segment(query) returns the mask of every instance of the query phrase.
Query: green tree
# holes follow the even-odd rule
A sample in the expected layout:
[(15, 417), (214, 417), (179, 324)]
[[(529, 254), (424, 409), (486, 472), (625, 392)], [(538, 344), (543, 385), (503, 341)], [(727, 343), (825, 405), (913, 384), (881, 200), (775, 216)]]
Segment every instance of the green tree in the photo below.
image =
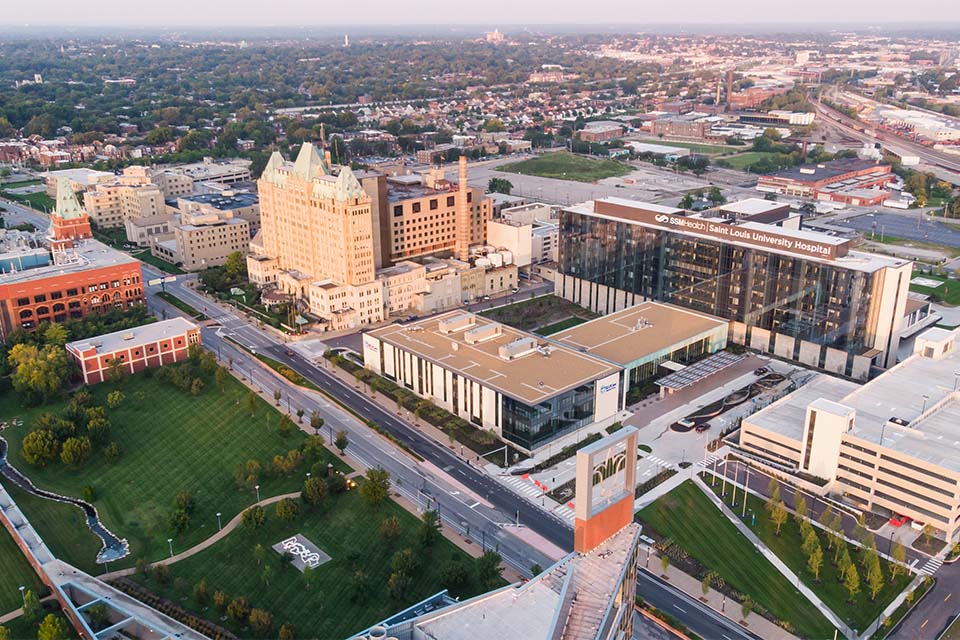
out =
[(489, 180), (487, 188), (487, 192), (499, 193), (507, 195), (510, 195), (513, 185), (510, 181), (504, 178), (494, 177)]
[(278, 388), (274, 390), (273, 395), (277, 407), (278, 405), (279, 407), (282, 396), (282, 390)]
[(323, 503), (327, 495), (327, 486), (323, 479), (316, 477), (310, 477), (305, 481), (302, 495), (305, 502), (313, 507), (318, 507)]
[(10, 640), (10, 636), (9, 631), (5, 626), (1, 625), (0, 626), (0, 640)]
[(682, 198), (679, 203), (680, 208), (688, 210), (692, 208), (694, 204), (694, 198), (691, 193), (687, 192)]
[(77, 467), (82, 466), (88, 459), (91, 452), (91, 440), (84, 436), (82, 437), (73, 437), (69, 438), (63, 443), (60, 455), (60, 459), (64, 464)]
[(200, 395), (205, 385), (204, 381), (198, 377), (192, 380), (190, 387), (190, 392), (192, 396), (196, 396)]
[(280, 436), (285, 438), (289, 436), (295, 428), (293, 423), (291, 419), (288, 415), (284, 414), (281, 418), (278, 427), (278, 432)]
[(262, 635), (267, 633), (273, 627), (273, 616), (268, 612), (262, 609), (254, 608), (250, 611), (248, 621), (252, 628), (258, 633)]
[(11, 381), (14, 390), (29, 404), (39, 404), (60, 390), (62, 384), (69, 370), (69, 363), (64, 349), (56, 345), (48, 345), (41, 348), (28, 344), (15, 344), (7, 353), (7, 361), (12, 370)]
[(389, 516), (382, 521), (379, 529), (379, 533), (381, 537), (387, 540), (392, 540), (398, 538), (401, 533), (401, 525), (399, 519), (395, 516)]
[(52, 323), (47, 325), (43, 332), (43, 340), (44, 344), (61, 346), (65, 345), (68, 340), (69, 334), (68, 329), (62, 324), (56, 323)]
[(336, 433), (334, 444), (339, 451), (341, 456), (344, 455), (345, 451), (349, 444), (348, 434), (345, 430), (341, 430)]
[(501, 564), (502, 560), (500, 554), (493, 550), (486, 550), (483, 555), (476, 560), (476, 574), (482, 587), (486, 589), (491, 589), (498, 585), (502, 580), (502, 568)]
[(38, 629), (37, 636), (38, 640), (65, 640), (68, 636), (68, 630), (66, 624), (60, 616), (53, 614), (48, 614), (40, 624)]
[(753, 610), (754, 604), (751, 598), (747, 597), (742, 601), (741, 606), (741, 617), (745, 622)]
[(861, 589), (860, 582), (860, 578), (856, 566), (851, 563), (844, 573), (844, 586), (848, 593), (849, 597), (849, 602), (854, 602)]
[(780, 501), (780, 484), (774, 477), (768, 482), (767, 493), (768, 498), (766, 504), (766, 508), (768, 512), (772, 513), (775, 505)]
[[(441, 583), (445, 588), (452, 589), (456, 589), (466, 584), (469, 577), (468, 570), (464, 563), (458, 560), (454, 560), (445, 564), (441, 571), (440, 577)], [(535, 575), (540, 572), (536, 572)]]
[(395, 573), (411, 576), (415, 574), (419, 568), (420, 564), (419, 557), (412, 548), (405, 548), (395, 553), (391, 561), (391, 570)]
[(209, 601), (209, 595), (206, 578), (203, 578), (199, 583), (195, 584), (193, 589), (194, 599), (199, 607), (205, 607)]
[(107, 398), (107, 404), (110, 409), (116, 409), (121, 406), (125, 398), (125, 396), (123, 392), (119, 390), (115, 390), (108, 393)]
[(265, 512), (262, 506), (254, 506), (244, 510), (242, 517), (242, 523), (249, 528), (259, 528), (265, 523)]
[(31, 432), (24, 437), (21, 446), (21, 455), (26, 462), (31, 465), (40, 467), (44, 467), (50, 462), (57, 458), (61, 447), (54, 437), (52, 432), (48, 430), (39, 430)]
[(213, 599), (214, 605), (217, 611), (222, 614), (225, 612), (228, 605), (228, 597), (226, 593), (219, 590), (214, 592)]
[(23, 617), (31, 625), (37, 624), (41, 619), (43, 611), (37, 595), (31, 590), (25, 590), (23, 598)]
[(250, 413), (251, 417), (255, 415), (257, 410), (257, 398), (253, 391), (249, 391), (245, 398), (244, 405), (246, 410)]
[(122, 383), (126, 375), (127, 371), (123, 360), (119, 358), (112, 358), (107, 361), (107, 378), (116, 383)]
[(871, 600), (875, 600), (877, 596), (882, 589), (885, 582), (878, 556), (874, 556), (867, 570), (866, 580)]
[(670, 564), (670, 558), (666, 553), (662, 553), (660, 557), (661, 568), (662, 570), (662, 575), (666, 575), (668, 569)]
[(225, 392), (227, 383), (228, 382), (229, 374), (225, 368), (219, 367), (216, 370), (214, 375), (215, 379), (215, 383), (220, 392), (223, 393)]
[(410, 576), (398, 573), (393, 573), (389, 576), (387, 584), (388, 592), (391, 598), (398, 602), (406, 601), (413, 583)]
[(779, 537), (782, 526), (787, 520), (789, 516), (787, 509), (783, 501), (781, 500), (774, 505), (770, 517), (771, 521), (775, 526), (775, 534)]
[(224, 264), (224, 269), (226, 276), (232, 280), (241, 277), (245, 277), (247, 273), (246, 262), (246, 258), (240, 251), (229, 253)]
[(798, 523), (806, 521), (808, 514), (808, 508), (806, 499), (798, 493), (796, 497), (794, 510), (796, 519)]
[(701, 583), (702, 599), (706, 602), (706, 598), (710, 591), (711, 587), (711, 575), (708, 573), (702, 577)]
[(244, 597), (238, 597), (233, 599), (227, 607), (227, 614), (230, 618), (239, 623), (245, 622), (250, 612), (250, 608), (249, 601)]
[(290, 623), (283, 623), (279, 629), (278, 634), (278, 640), (295, 640), (297, 636), (296, 627)]
[[(324, 425), (325, 421), (317, 411), (313, 411), (310, 416), (310, 425), (314, 430), (314, 435), (319, 435), (319, 431)], [(344, 450), (346, 447), (344, 445)]]
[(360, 486), (360, 495), (368, 505), (374, 506), (378, 506), (388, 497), (390, 488), (390, 473), (384, 469), (378, 467), (369, 469), (366, 474), (365, 481)]
[(815, 581), (819, 581), (819, 574), (823, 563), (824, 555), (822, 548), (818, 541), (814, 548), (813, 548), (808, 556), (807, 566), (814, 575)]
[(293, 499), (285, 498), (277, 502), (275, 509), (276, 516), (281, 520), (286, 522), (290, 522), (296, 518), (299, 514), (299, 505)]
[(726, 203), (727, 199), (723, 194), (720, 187), (715, 186), (711, 187), (707, 194), (707, 199), (715, 206), (721, 205)]
[(437, 510), (428, 510), (423, 513), (418, 535), (419, 541), (422, 547), (427, 548), (431, 547), (442, 537), (441, 530), (441, 522)]
[(906, 550), (903, 544), (898, 541), (894, 541), (891, 552), (891, 556), (893, 560), (889, 565), (891, 577), (891, 581), (895, 581), (898, 576), (905, 571), (904, 565), (906, 562)]
[(804, 536), (802, 540), (801, 549), (805, 555), (809, 556), (816, 547), (819, 546), (819, 540), (815, 531), (811, 528)]

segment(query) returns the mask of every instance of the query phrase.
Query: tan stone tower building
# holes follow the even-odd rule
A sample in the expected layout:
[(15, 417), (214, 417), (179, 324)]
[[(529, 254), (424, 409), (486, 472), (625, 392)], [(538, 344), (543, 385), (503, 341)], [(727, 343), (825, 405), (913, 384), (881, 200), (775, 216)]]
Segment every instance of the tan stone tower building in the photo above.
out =
[(382, 286), (375, 278), (374, 227), (370, 199), (349, 167), (343, 167), (337, 176), (332, 175), (329, 163), (322, 159), (312, 143), (304, 143), (294, 164), (285, 162), (277, 151), (272, 155), (258, 183), (261, 212), (261, 229), (252, 242), (248, 264), (251, 280), (261, 285), (275, 283), (279, 289), (307, 303), (311, 312), (327, 321), (329, 330), (337, 330), (382, 321), (385, 315)]

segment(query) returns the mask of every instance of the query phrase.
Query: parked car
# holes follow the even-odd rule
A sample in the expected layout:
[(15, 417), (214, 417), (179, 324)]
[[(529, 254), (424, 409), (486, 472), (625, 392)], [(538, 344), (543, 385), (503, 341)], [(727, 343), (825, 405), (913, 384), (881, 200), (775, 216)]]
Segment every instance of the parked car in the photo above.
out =
[(711, 426), (709, 422), (708, 422), (697, 425), (695, 429), (697, 433), (701, 433), (706, 431), (710, 429)]
[(899, 527), (901, 526), (910, 520), (908, 517), (900, 514), (896, 514), (890, 518), (889, 523), (894, 527)]

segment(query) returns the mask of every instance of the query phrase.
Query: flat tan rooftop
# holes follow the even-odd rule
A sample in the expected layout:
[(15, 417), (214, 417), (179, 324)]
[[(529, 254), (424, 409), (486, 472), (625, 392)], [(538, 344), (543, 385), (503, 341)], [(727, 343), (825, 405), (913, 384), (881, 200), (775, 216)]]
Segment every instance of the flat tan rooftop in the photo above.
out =
[[(533, 405), (581, 385), (618, 372), (619, 368), (601, 359), (549, 342), (542, 338), (467, 312), (455, 311), (404, 325), (393, 325), (370, 331), (368, 335), (470, 378), (529, 405)], [(531, 339), (545, 349), (535, 350), (508, 360), (499, 355), (500, 348), (523, 339)], [(471, 344), (465, 335), (472, 330), (492, 325), (500, 327), (499, 335)], [(467, 315), (473, 315), (473, 324), (448, 333), (441, 331), (441, 322)]]
[(726, 320), (671, 305), (655, 302), (645, 302), (640, 304), (579, 325), (551, 335), (551, 339), (569, 347), (586, 352), (622, 366), (627, 366), (652, 354), (666, 350), (693, 337), (727, 325)]

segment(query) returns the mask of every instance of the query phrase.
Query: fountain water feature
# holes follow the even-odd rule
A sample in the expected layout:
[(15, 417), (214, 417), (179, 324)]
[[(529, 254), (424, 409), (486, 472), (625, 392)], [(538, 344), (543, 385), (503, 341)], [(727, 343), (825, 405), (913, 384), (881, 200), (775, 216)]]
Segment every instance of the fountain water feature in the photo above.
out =
[(129, 546), (127, 540), (119, 538), (107, 529), (100, 520), (96, 507), (83, 500), (57, 494), (38, 488), (31, 481), (8, 462), (7, 457), (8, 444), (4, 438), (0, 435), (0, 478), (5, 478), (19, 488), (33, 495), (50, 500), (72, 504), (84, 512), (88, 528), (101, 540), (103, 546), (97, 555), (96, 564), (102, 564), (112, 562), (126, 557), (129, 553)]

